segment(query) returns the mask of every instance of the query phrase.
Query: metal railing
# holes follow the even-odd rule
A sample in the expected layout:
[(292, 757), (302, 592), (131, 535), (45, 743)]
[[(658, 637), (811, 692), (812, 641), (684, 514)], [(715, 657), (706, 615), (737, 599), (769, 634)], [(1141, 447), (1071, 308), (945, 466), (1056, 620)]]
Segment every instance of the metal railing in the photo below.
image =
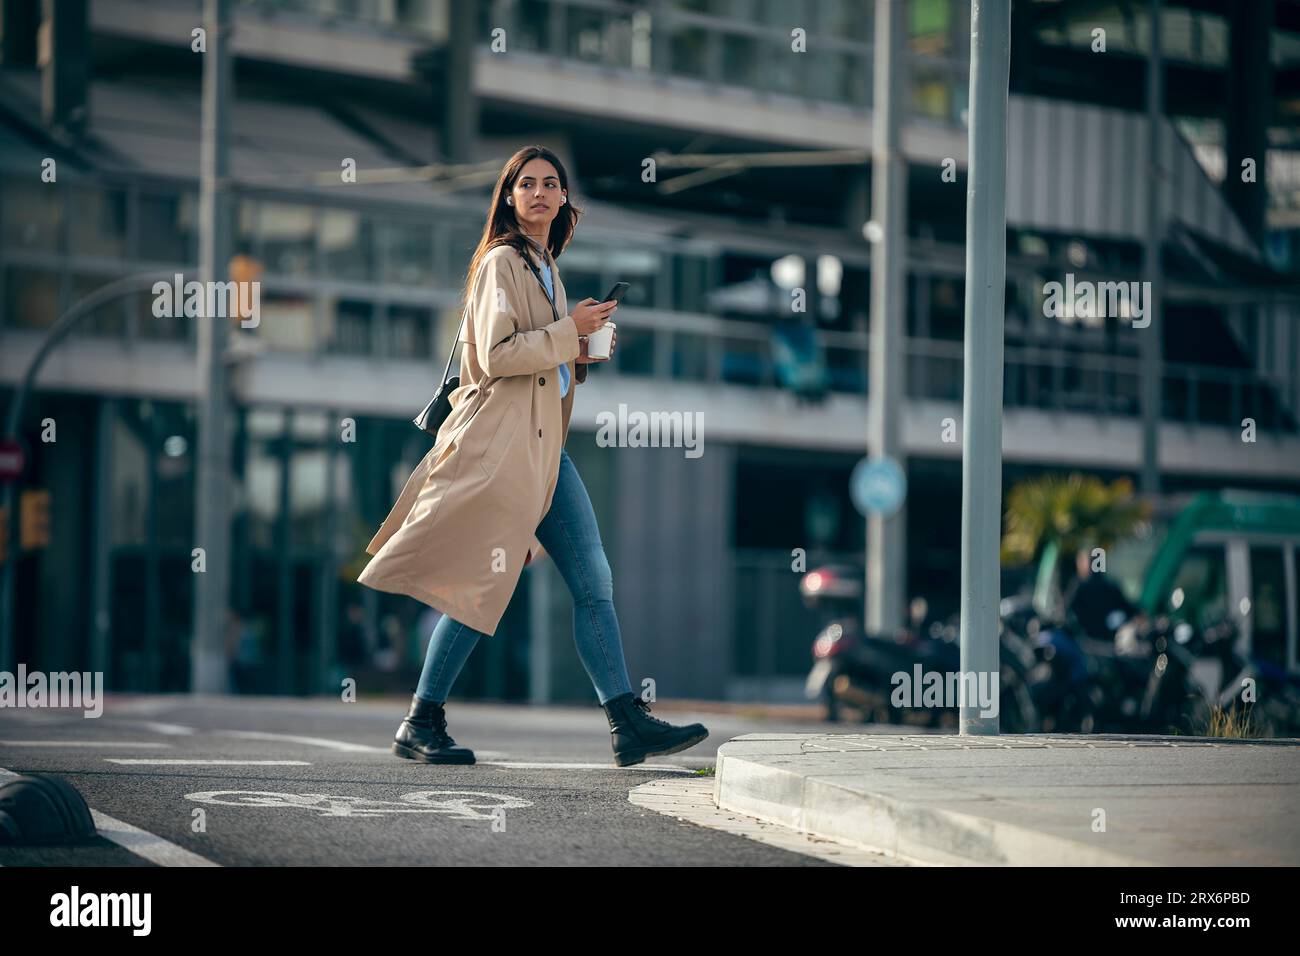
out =
[[(773, 345), (773, 328), (765, 323), (736, 321), (706, 315), (657, 313), (619, 309), (619, 343), (612, 366), (618, 373), (709, 384), (769, 388), (782, 386)], [(1138, 417), (1141, 364), (1137, 357), (1057, 348), (1010, 346), (1006, 347), (1003, 406), (1106, 416)], [(1258, 431), (1294, 434), (1300, 429), (1288, 396), (1296, 391), (1296, 383), (1250, 370), (1168, 362), (1164, 364), (1163, 420), (1183, 423), (1240, 427), (1243, 417), (1254, 418)], [(905, 343), (908, 398), (961, 403), (963, 347), (961, 341), (910, 338)], [(867, 344), (864, 332), (818, 331), (828, 392), (866, 395)]]
[[(1010, 346), (1006, 347), (1003, 406), (1126, 417), (1139, 417), (1139, 385), (1143, 372), (1137, 357), (1055, 348)], [(1254, 418), (1258, 431), (1294, 434), (1299, 430), (1296, 411), (1289, 397), (1296, 393), (1296, 382), (1254, 371), (1166, 361), (1163, 366), (1162, 420), (1193, 424), (1241, 427), (1242, 418)], [(963, 346), (960, 341), (913, 339), (907, 341), (907, 391), (910, 398), (960, 402), (962, 398), (962, 368)]]

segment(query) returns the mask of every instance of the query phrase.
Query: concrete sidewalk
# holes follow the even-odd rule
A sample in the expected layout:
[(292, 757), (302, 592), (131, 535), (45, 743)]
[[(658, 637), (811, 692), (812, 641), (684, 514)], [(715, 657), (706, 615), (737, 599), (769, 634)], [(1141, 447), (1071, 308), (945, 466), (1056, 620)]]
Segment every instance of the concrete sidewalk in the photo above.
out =
[(771, 820), (805, 832), (866, 847), (918, 863), (998, 865), (1300, 865), (1300, 740), (1227, 740), (1219, 738), (1102, 735), (896, 736), (849, 734), (751, 734), (732, 739), (719, 748), (714, 795), (719, 808)]

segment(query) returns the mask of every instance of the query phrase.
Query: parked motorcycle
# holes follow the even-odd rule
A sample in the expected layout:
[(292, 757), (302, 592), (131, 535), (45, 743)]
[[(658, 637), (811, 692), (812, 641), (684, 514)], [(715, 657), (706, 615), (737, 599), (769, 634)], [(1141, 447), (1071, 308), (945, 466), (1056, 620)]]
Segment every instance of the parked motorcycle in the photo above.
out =
[(1104, 641), (1070, 630), (1061, 623), (1030, 617), (1021, 625), (1035, 648), (1037, 662), (1030, 672), (1029, 691), (1042, 718), (1043, 732), (1177, 733), (1200, 734), (1208, 713), (1207, 698), (1192, 674), (1198, 659), (1209, 645), (1188, 624), (1165, 617), (1125, 619), (1108, 622), (1115, 638)]
[(1179, 657), (1190, 655), (1197, 660), (1210, 660), (1216, 662), (1215, 672), (1221, 677), (1212, 701), (1205, 702), (1196, 715), (1193, 733), (1203, 733), (1209, 721), (1211, 705), (1228, 715), (1249, 719), (1259, 733), (1269, 737), (1287, 737), (1300, 735), (1300, 679), (1270, 661), (1240, 654), (1238, 648), (1238, 629), (1231, 619), (1224, 617), (1211, 622), (1191, 639), (1173, 647), (1170, 652)]
[[(861, 624), (862, 569), (854, 566), (827, 566), (808, 571), (799, 585), (806, 604), (826, 609), (830, 620), (815, 638), (812, 648), (813, 664), (805, 684), (806, 697), (822, 701), (828, 722), (840, 720), (844, 705), (858, 710), (866, 722), (954, 729), (958, 726), (957, 708), (931, 704), (915, 706), (919, 698), (929, 700), (913, 687), (928, 675), (939, 674), (942, 681), (961, 672), (958, 620), (926, 622), (925, 609), (914, 601), (911, 626), (886, 634), (866, 634)], [(1036, 730), (1039, 720), (1026, 680), (1035, 661), (1032, 647), (1015, 634), (1006, 632), (1002, 635), (997, 700), (1000, 728), (1009, 734)]]

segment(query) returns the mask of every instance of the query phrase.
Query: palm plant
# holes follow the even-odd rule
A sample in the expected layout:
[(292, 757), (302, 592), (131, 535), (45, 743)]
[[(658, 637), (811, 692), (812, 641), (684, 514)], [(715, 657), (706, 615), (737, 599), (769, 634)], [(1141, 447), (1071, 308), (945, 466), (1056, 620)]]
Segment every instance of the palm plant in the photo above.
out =
[(1095, 476), (1077, 473), (1045, 475), (1017, 483), (1008, 494), (1005, 507), (1001, 557), (1003, 565), (1012, 566), (1038, 561), (1039, 572), (1036, 602), (1042, 611), (1047, 588), (1064, 586), (1076, 551), (1084, 547), (1111, 548), (1116, 542), (1133, 535), (1150, 515), (1150, 506), (1136, 497), (1131, 480), (1122, 477), (1108, 484)]

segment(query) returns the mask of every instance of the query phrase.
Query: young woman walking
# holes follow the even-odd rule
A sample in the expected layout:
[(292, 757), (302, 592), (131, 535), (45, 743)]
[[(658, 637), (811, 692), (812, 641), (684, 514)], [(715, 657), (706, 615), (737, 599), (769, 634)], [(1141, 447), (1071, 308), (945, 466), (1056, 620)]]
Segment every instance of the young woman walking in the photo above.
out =
[(649, 715), (649, 705), (631, 690), (613, 600), (611, 573), (589, 497), (565, 447), (575, 385), (586, 379), (588, 358), (586, 337), (602, 327), (618, 305), (586, 298), (569, 310), (556, 260), (572, 238), (580, 213), (568, 199), (568, 176), (558, 157), (542, 146), (523, 147), (505, 165), (494, 188), (483, 233), (468, 267), (460, 386), (451, 393), (452, 410), (440, 427), (434, 445), (408, 479), (394, 507), (366, 549), (373, 557), (357, 580), (379, 590), (410, 595), (444, 613), (431, 635), (421, 677), (391, 748), (400, 757), (432, 763), (474, 763), (474, 753), (448, 735), (444, 706), (451, 687), (480, 636), (494, 634), (525, 565), (545, 550), (555, 562), (574, 599), (576, 648), (608, 718), (616, 764), (622, 767), (690, 747), (709, 735), (702, 723), (678, 727)]

